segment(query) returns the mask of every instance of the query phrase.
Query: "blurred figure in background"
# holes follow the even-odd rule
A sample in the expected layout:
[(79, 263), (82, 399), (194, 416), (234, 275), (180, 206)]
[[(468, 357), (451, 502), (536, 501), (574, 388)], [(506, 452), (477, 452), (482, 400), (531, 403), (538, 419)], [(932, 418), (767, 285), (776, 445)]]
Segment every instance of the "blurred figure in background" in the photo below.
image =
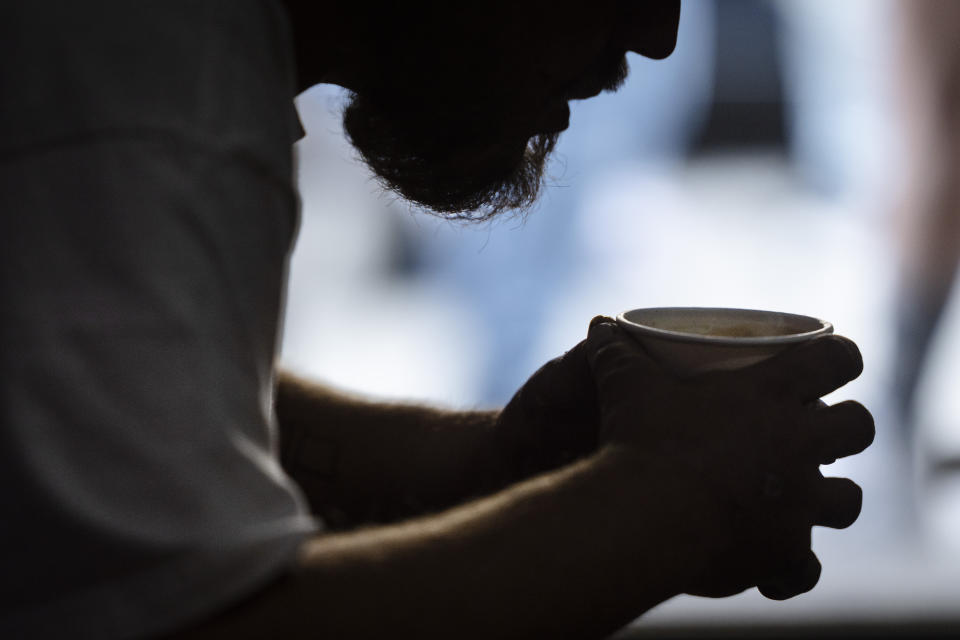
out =
[(914, 440), (918, 388), (929, 354), (929, 348), (953, 288), (960, 252), (960, 91), (960, 40), (956, 37), (960, 23), (960, 3), (950, 0), (900, 0), (897, 5), (903, 54), (897, 72), (900, 111), (906, 140), (905, 187), (898, 209), (899, 269), (896, 346), (892, 392), (905, 446), (909, 446)]

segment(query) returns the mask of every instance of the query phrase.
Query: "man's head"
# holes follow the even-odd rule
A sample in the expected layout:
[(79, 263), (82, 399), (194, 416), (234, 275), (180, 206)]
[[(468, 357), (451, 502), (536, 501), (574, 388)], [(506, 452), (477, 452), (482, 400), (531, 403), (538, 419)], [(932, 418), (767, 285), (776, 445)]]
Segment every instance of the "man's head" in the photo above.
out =
[[(568, 99), (583, 99), (620, 86), (626, 75), (625, 52), (632, 51), (656, 58), (668, 56), (675, 44), (680, 0), (493, 0), (486, 2), (446, 2), (423, 0), (399, 3), (374, 0), (375, 8), (359, 0), (356, 10), (341, 10), (340, 19), (355, 36), (336, 51), (333, 64), (313, 79), (345, 85), (354, 92), (344, 114), (345, 129), (355, 147), (388, 189), (417, 204), (448, 217), (486, 220), (506, 210), (527, 208), (534, 202), (542, 186), (547, 158), (569, 117)], [(309, 50), (298, 44), (301, 70), (311, 63)]]

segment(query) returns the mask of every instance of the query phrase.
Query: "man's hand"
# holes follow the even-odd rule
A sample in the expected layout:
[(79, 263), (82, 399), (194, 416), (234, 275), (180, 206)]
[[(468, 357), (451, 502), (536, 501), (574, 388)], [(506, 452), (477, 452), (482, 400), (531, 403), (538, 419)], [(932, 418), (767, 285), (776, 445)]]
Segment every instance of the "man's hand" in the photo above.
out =
[(690, 550), (680, 561), (689, 569), (687, 593), (715, 597), (731, 595), (756, 585), (769, 598), (784, 599), (812, 589), (819, 577), (820, 565), (810, 548), (810, 532), (813, 524), (844, 529), (858, 517), (862, 490), (849, 479), (823, 478), (818, 466), (864, 450), (874, 438), (873, 419), (864, 407), (852, 401), (828, 407), (817, 400), (861, 374), (862, 360), (853, 342), (833, 335), (808, 342), (752, 367), (736, 371), (716, 372), (680, 380), (653, 362), (640, 346), (611, 322), (595, 322), (584, 349), (597, 380), (601, 441), (621, 450), (649, 478), (659, 479), (650, 491), (660, 493), (676, 533), (675, 542)]
[(500, 413), (496, 425), (503, 441), (513, 443), (502, 448), (510, 452), (507, 470), (511, 483), (543, 472), (555, 469), (596, 451), (600, 427), (600, 415), (595, 384), (584, 340), (563, 355), (548, 362), (532, 375)]
[[(340, 445), (340, 474), (319, 485), (323, 500), (362, 516), (373, 506), (402, 504), (407, 494), (433, 509), (478, 489), (477, 479), (497, 476), (500, 449), (496, 427), (507, 428), (512, 411), (518, 432), (542, 419), (546, 444), (568, 441), (601, 443), (597, 451), (579, 461), (454, 508), (390, 525), (318, 536), (302, 548), (296, 571), (252, 600), (195, 629), (192, 638), (317, 637), (515, 638), (604, 637), (650, 608), (682, 592), (721, 597), (757, 584), (768, 596), (782, 598), (811, 588), (820, 569), (810, 551), (809, 534), (813, 524), (842, 527), (854, 520), (859, 508), (860, 490), (847, 481), (823, 479), (818, 464), (861, 450), (873, 436), (869, 414), (853, 402), (820, 409), (815, 399), (859, 374), (860, 358), (850, 342), (836, 338), (817, 340), (750, 369), (679, 380), (662, 369), (613, 324), (602, 319), (594, 323), (587, 340), (534, 376), (508, 408), (499, 425), (482, 421), (458, 426), (455, 416), (417, 408), (365, 406), (286, 379), (277, 404), (282, 423), (331, 426), (318, 433)], [(290, 441), (290, 457), (314, 451)], [(559, 437), (563, 426), (580, 435)]]

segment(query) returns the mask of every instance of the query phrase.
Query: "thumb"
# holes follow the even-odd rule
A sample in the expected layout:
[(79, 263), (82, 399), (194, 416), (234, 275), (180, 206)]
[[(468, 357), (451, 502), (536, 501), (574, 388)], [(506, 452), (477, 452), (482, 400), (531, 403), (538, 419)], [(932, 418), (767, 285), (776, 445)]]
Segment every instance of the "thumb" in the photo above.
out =
[(612, 324), (616, 324), (616, 321), (612, 318), (608, 316), (602, 315), (598, 315), (590, 320), (589, 328), (592, 329), (596, 325), (606, 323)]
[(587, 360), (600, 392), (629, 393), (642, 384), (648, 385), (662, 379), (667, 373), (647, 353), (638, 341), (634, 339), (611, 319), (604, 316), (598, 316), (591, 321), (587, 339), (582, 343)]

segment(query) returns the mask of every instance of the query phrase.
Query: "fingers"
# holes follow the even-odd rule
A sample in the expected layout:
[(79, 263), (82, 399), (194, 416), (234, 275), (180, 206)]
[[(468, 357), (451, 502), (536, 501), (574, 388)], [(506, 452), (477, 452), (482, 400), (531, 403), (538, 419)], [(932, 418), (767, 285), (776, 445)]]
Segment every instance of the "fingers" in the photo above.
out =
[(615, 324), (617, 322), (609, 316), (599, 315), (591, 319), (589, 326), (591, 330), (595, 325), (605, 323), (611, 324)]
[(766, 388), (776, 393), (785, 393), (804, 401), (812, 401), (833, 391), (859, 376), (863, 369), (863, 362), (858, 347), (848, 339), (833, 334), (805, 342), (753, 367), (753, 372)]
[(817, 485), (814, 505), (813, 524), (838, 529), (848, 528), (859, 516), (862, 506), (862, 489), (850, 479), (844, 478), (824, 478)]
[(584, 343), (588, 353), (588, 359), (596, 359), (596, 352), (607, 346), (617, 346), (613, 353), (633, 353), (640, 350), (638, 343), (627, 336), (615, 322), (604, 316), (596, 316), (591, 320), (587, 338)]
[[(560, 404), (579, 404), (586, 400), (595, 401), (595, 391), (592, 384), (593, 374), (590, 363), (590, 353), (597, 350), (597, 345), (604, 343), (614, 335), (609, 330), (603, 329), (600, 335), (593, 336), (593, 340), (582, 340), (561, 356), (549, 361), (536, 371), (520, 390), (525, 397), (526, 405), (539, 409), (539, 405), (548, 402), (553, 405)], [(603, 323), (614, 323), (614, 319), (604, 316), (596, 316), (591, 320), (590, 328)]]
[(647, 368), (658, 368), (644, 351), (638, 342), (632, 339), (615, 324), (602, 316), (598, 316), (591, 323), (587, 339), (583, 342), (587, 360), (598, 382), (608, 383), (610, 378), (618, 378), (626, 369), (630, 371), (628, 384), (635, 385), (644, 378), (642, 371)]
[(873, 417), (863, 405), (854, 401), (847, 401), (835, 405), (815, 410), (810, 432), (812, 454), (819, 464), (832, 464), (836, 459), (860, 453), (872, 443), (875, 436), (875, 427)]
[[(809, 591), (818, 583), (821, 572), (821, 565), (815, 554), (809, 548), (809, 529), (805, 527), (803, 539), (798, 535), (796, 539), (783, 532), (784, 538), (791, 537), (791, 541), (783, 540), (786, 549), (802, 549), (802, 551), (788, 553), (787, 557), (794, 557), (779, 568), (773, 577), (758, 582), (758, 589), (765, 597), (775, 600), (784, 600)], [(849, 479), (837, 478), (821, 478), (817, 486), (814, 497), (815, 511), (812, 524), (836, 528), (845, 528), (854, 522), (859, 514), (862, 502), (862, 490)]]
[[(867, 448), (874, 440), (875, 430), (873, 418), (867, 409), (853, 400), (815, 410), (816, 418), (810, 428), (812, 455), (819, 464), (830, 464), (838, 458), (856, 454)], [(813, 486), (813, 524), (840, 529), (850, 526), (858, 517), (862, 507), (862, 489), (851, 480), (844, 478), (825, 478), (821, 476)]]
[(784, 600), (809, 591), (818, 583), (821, 573), (821, 565), (814, 552), (809, 550), (801, 555), (795, 563), (785, 569), (783, 573), (772, 579), (767, 580), (758, 584), (758, 589), (765, 597), (775, 600)]

